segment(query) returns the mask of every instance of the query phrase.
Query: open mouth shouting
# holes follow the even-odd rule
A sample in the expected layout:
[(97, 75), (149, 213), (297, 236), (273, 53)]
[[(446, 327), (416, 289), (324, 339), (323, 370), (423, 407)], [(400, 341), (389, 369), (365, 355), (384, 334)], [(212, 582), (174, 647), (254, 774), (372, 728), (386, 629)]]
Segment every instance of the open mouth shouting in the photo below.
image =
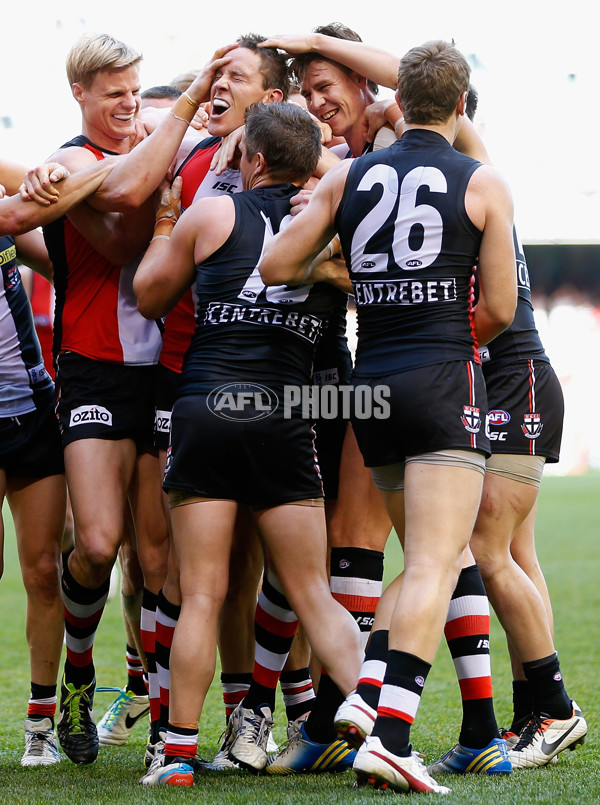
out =
[(221, 98), (217, 98), (215, 97), (212, 102), (211, 107), (211, 117), (219, 117), (230, 108), (229, 104)]

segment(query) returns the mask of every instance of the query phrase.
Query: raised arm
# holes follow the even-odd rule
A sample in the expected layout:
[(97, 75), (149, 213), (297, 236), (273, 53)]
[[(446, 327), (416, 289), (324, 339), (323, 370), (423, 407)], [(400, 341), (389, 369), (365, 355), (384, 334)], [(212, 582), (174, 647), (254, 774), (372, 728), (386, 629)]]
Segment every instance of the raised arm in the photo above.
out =
[(468, 117), (463, 116), (462, 119), (461, 127), (454, 141), (453, 146), (456, 150), (469, 156), (485, 164), (491, 164), (491, 160), (482, 139), (474, 125)]
[(293, 56), (309, 52), (317, 52), (327, 58), (340, 63), (378, 84), (396, 90), (397, 84), (399, 58), (388, 52), (361, 42), (355, 42), (321, 34), (312, 33), (308, 35), (299, 36), (287, 35), (278, 35), (271, 37), (261, 44), (262, 47), (276, 47), (285, 51)]

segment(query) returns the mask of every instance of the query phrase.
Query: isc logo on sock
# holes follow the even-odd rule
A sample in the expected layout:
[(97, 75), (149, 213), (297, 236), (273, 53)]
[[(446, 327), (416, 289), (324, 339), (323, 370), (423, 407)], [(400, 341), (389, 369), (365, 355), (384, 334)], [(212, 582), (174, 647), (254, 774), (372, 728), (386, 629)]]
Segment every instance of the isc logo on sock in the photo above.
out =
[(86, 405), (73, 409), (71, 412), (69, 426), (74, 426), (89, 423), (103, 424), (110, 427), (112, 426), (112, 413), (107, 409), (101, 406), (90, 405)]

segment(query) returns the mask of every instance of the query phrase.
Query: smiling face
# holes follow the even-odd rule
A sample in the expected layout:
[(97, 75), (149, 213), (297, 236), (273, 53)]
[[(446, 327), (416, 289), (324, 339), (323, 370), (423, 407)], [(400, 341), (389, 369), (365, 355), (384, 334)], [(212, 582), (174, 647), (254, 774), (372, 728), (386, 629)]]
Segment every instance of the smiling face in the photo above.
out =
[[(264, 89), (264, 77), (260, 70), (262, 62), (259, 54), (247, 48), (241, 47), (228, 54), (232, 60), (217, 72), (211, 90), (211, 110), (208, 123), (208, 130), (211, 135), (224, 137), (243, 124), (246, 109), (253, 104), (261, 101), (266, 103), (273, 100), (281, 100), (282, 95), (280, 90)], [(274, 92), (278, 97), (272, 97)]]
[(308, 64), (302, 78), (301, 92), (306, 101), (308, 109), (313, 115), (329, 125), (334, 135), (346, 137), (363, 119), (365, 106), (364, 80), (354, 73), (349, 73), (329, 61), (316, 59)]
[(129, 152), (129, 138), (135, 131), (135, 118), (140, 108), (140, 85), (138, 67), (134, 65), (122, 69), (97, 71), (89, 87), (85, 88), (80, 84), (73, 84), (73, 94), (80, 104), (83, 117), (82, 133), (98, 146), (119, 153)]

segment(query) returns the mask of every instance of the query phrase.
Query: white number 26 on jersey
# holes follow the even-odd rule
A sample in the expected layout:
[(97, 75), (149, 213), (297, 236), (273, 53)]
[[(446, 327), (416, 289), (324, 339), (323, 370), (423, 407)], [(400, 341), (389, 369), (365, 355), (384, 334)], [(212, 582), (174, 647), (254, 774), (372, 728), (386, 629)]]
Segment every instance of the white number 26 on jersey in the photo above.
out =
[[(431, 192), (447, 193), (447, 183), (443, 173), (438, 168), (421, 166), (413, 169), (404, 177), (400, 189), (400, 195), (394, 229), (392, 248), (394, 262), (402, 269), (413, 271), (426, 268), (434, 262), (441, 250), (443, 226), (442, 218), (438, 210), (425, 203), (416, 204), (417, 194), (420, 187), (427, 186)], [(388, 268), (388, 252), (372, 253), (366, 251), (366, 244), (377, 235), (388, 219), (398, 198), (398, 174), (392, 166), (380, 164), (370, 168), (361, 179), (356, 191), (368, 191), (378, 184), (383, 188), (382, 196), (356, 228), (351, 244), (351, 266), (353, 272), (385, 272)], [(413, 247), (415, 242), (419, 244), (417, 248)]]

